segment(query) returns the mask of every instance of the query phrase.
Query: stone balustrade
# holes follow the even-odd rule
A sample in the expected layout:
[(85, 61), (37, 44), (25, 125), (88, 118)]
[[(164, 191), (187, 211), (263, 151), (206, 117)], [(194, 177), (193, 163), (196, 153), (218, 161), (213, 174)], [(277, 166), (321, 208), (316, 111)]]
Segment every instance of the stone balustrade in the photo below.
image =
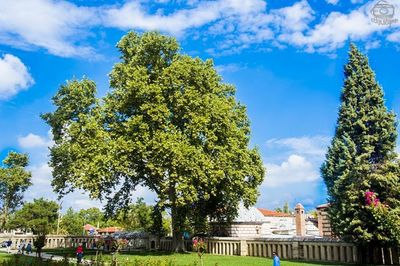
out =
[[(206, 239), (207, 249), (207, 253), (220, 255), (268, 257), (272, 257), (272, 252), (277, 252), (282, 259), (290, 259), (310, 261), (318, 261), (338, 263), (361, 263), (360, 252), (356, 246), (336, 239), (326, 238), (304, 238), (300, 237), (290, 238), (269, 238), (247, 239), (231, 237), (212, 237)], [(46, 238), (46, 244), (45, 248), (59, 248), (76, 247), (81, 243), (85, 244), (87, 248), (91, 248), (97, 237), (91, 236), (66, 236), (48, 235)], [(370, 254), (382, 254), (380, 264), (393, 265), (399, 265), (400, 261), (398, 248), (382, 248), (371, 250)], [(145, 249), (158, 249), (166, 251), (172, 251), (173, 247), (172, 239), (162, 239), (158, 242), (155, 237), (151, 239), (146, 239)], [(21, 242), (32, 243), (35, 236), (31, 235), (0, 235), (0, 242), (12, 239), (12, 248), (16, 249)], [(192, 250), (192, 244), (190, 240), (185, 240), (185, 248), (190, 251)], [(367, 259), (372, 263), (373, 259)]]
[[(260, 257), (272, 257), (272, 253), (275, 252), (283, 259), (289, 259), (311, 261), (317, 261), (339, 263), (360, 263), (359, 251), (357, 247), (353, 245), (336, 239), (320, 238), (303, 238), (299, 237), (295, 238), (277, 239), (272, 238), (248, 239), (229, 237), (212, 237), (205, 240), (207, 244), (207, 253), (221, 255), (253, 256)], [(396, 248), (378, 249), (377, 251), (387, 255), (384, 256), (384, 264), (389, 265), (399, 265), (400, 260)], [(168, 239), (161, 239), (160, 246), (160, 250), (172, 251), (172, 240)]]
[[(56, 248), (77, 247), (80, 243), (84, 243), (87, 247), (91, 247), (95, 241), (95, 237), (91, 236), (76, 236), (54, 235), (46, 235), (46, 243), (45, 248)], [(32, 244), (35, 237), (34, 235), (2, 235), (0, 238), (0, 242), (2, 242), (11, 239), (12, 241), (12, 249), (17, 249), (20, 243), (24, 241), (26, 243), (32, 242)]]

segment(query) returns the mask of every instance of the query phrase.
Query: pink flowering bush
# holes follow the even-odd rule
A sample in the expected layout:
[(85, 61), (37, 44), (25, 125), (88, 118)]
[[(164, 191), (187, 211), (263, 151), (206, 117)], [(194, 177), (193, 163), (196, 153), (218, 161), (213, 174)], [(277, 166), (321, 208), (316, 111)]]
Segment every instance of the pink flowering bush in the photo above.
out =
[(365, 193), (365, 204), (369, 206), (373, 206), (376, 207), (380, 205), (380, 201), (379, 199), (373, 191), (367, 190)]
[(192, 242), (193, 244), (193, 249), (198, 252), (197, 253), (200, 259), (201, 265), (203, 265), (203, 254), (205, 253), (206, 249), (206, 245), (205, 241), (201, 238), (195, 237)]

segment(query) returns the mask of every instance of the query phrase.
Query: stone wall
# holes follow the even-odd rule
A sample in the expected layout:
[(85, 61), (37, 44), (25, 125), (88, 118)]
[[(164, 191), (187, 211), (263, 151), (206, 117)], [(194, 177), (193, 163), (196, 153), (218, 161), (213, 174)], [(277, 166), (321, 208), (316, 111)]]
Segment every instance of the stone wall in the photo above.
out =
[(233, 223), (225, 228), (229, 236), (233, 237), (248, 238), (261, 237), (262, 235), (262, 223)]
[[(45, 248), (58, 248), (77, 247), (81, 243), (88, 247), (92, 247), (96, 237), (90, 236), (75, 236), (53, 235), (47, 235), (46, 238), (46, 243)], [(20, 243), (24, 241), (26, 243), (32, 242), (32, 244), (35, 237), (34, 235), (10, 235), (4, 234), (0, 236), (0, 242), (2, 242), (11, 239), (12, 243), (12, 249), (17, 249)]]
[(329, 205), (325, 204), (317, 207), (318, 221), (318, 227), (320, 236), (325, 237), (333, 237), (330, 221), (327, 210), (328, 206)]
[[(276, 252), (283, 259), (288, 259), (312, 261), (339, 263), (361, 263), (360, 253), (357, 247), (352, 244), (330, 238), (294, 238), (288, 239), (260, 238), (248, 239), (229, 237), (213, 237), (206, 239), (207, 245), (207, 253), (213, 254), (224, 255), (250, 256), (261, 257), (272, 257), (272, 252)], [(398, 248), (379, 249), (374, 250), (382, 255), (377, 264), (394, 265), (399, 265), (400, 261)], [(160, 248), (161, 250), (172, 251), (172, 240), (162, 238)], [(370, 258), (371, 264), (374, 263)], [(191, 250), (189, 246), (186, 249)]]

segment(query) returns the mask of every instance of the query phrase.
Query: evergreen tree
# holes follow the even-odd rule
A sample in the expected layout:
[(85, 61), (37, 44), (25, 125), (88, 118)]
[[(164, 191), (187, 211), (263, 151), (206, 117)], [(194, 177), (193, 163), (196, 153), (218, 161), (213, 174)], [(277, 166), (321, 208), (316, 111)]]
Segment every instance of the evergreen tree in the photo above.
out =
[(334, 234), (343, 239), (357, 244), (362, 247), (373, 247), (400, 244), (400, 205), (399, 166), (395, 149), (395, 144), (397, 136), (395, 115), (387, 110), (384, 102), (382, 89), (375, 79), (375, 75), (369, 65), (368, 59), (352, 43), (349, 54), (349, 60), (345, 67), (345, 81), (341, 96), (341, 102), (335, 135), (326, 155), (326, 160), (322, 166), (321, 171), (328, 190), (329, 212)]

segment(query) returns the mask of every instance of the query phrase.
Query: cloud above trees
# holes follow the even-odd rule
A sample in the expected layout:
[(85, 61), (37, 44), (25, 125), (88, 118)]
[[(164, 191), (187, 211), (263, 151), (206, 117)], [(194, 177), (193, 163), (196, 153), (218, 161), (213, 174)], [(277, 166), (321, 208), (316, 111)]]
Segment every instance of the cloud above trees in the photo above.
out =
[(0, 58), (0, 71), (1, 75), (0, 80), (0, 99), (7, 99), (15, 95), (20, 91), (27, 89), (34, 84), (34, 80), (29, 72), (28, 68), (24, 64), (19, 58), (10, 54), (6, 54)]
[[(164, 1), (150, 3), (141, 1), (127, 1), (121, 4), (90, 6), (79, 5), (68, 1), (40, 0), (0, 1), (0, 43), (27, 50), (41, 48), (54, 55), (65, 57), (93, 57), (96, 53), (96, 44), (90, 41), (98, 36), (97, 28), (106, 28), (124, 30), (158, 30), (182, 38), (196, 38), (211, 44), (208, 50), (210, 54), (219, 54), (236, 53), (248, 48), (258, 46), (273, 48), (283, 48), (289, 46), (308, 52), (331, 53), (343, 46), (348, 39), (370, 43), (380, 37), (394, 43), (399, 43), (399, 22), (384, 26), (372, 23), (370, 11), (376, 2), (368, 1), (363, 5), (354, 5), (352, 10), (339, 11), (335, 8), (340, 5), (340, 1), (328, 0), (326, 4), (329, 8), (319, 9), (307, 0), (293, 1), (283, 8), (270, 8), (267, 1), (259, 0), (224, 0), (179, 2), (173, 7)], [(399, 4), (400, 0), (395, 0), (393, 4)], [(359, 1), (351, 1), (355, 4)]]

